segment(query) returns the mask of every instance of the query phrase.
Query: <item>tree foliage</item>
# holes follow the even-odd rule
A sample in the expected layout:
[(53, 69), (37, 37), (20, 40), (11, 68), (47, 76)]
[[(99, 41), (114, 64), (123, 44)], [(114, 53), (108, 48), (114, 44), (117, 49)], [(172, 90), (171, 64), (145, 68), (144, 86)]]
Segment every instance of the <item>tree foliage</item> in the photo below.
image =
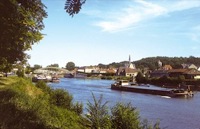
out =
[(36, 70), (37, 69), (43, 68), (41, 67), (43, 66), (36, 64), (32, 67), (30, 67), (31, 70), (30, 71), (32, 72)]
[(55, 63), (55, 64), (48, 65), (47, 67), (59, 67), (59, 64)]
[(145, 82), (145, 78), (143, 74), (140, 72), (139, 71), (136, 77), (136, 82), (139, 83), (144, 83)]
[(72, 95), (71, 95), (67, 92), (61, 89), (56, 89), (52, 91), (51, 98), (53, 104), (60, 107), (68, 109), (71, 109), (72, 105), (72, 101), (73, 99)]
[(70, 71), (73, 70), (74, 70), (75, 66), (75, 63), (73, 62), (68, 62), (66, 65), (66, 69)]
[(82, 6), (86, 1), (87, 0), (66, 0), (65, 7), (66, 8), (64, 8), (69, 15), (73, 17), (75, 13), (76, 14), (80, 12), (78, 11), (80, 11)]
[(111, 109), (112, 117), (111, 115), (112, 127), (114, 129), (139, 129), (140, 127), (140, 123), (139, 116), (138, 112), (137, 112), (135, 107), (132, 107), (130, 103), (126, 104), (118, 103)]
[(42, 3), (41, 0), (34, 0), (29, 1), (25, 0), (1, 0), (0, 3), (0, 35), (0, 58), (1, 70), (5, 70), (6, 68), (10, 67), (10, 65), (17, 61), (22, 61), (27, 60), (28, 56), (25, 52), (25, 51), (30, 50), (32, 45), (37, 42), (39, 42), (42, 38), (43, 37), (41, 32), (40, 32), (44, 27), (43, 20), (47, 15), (45, 11), (45, 7)]

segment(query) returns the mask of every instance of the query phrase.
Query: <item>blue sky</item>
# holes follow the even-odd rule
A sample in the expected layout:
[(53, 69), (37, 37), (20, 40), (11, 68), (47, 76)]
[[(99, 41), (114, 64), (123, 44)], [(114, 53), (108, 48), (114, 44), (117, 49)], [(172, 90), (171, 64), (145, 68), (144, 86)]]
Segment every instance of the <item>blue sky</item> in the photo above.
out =
[(131, 55), (132, 62), (147, 57), (160, 56), (179, 57), (200, 56), (200, 0), (87, 0), (79, 14), (75, 15), (72, 19), (65, 11), (64, 8), (65, 0), (41, 0), (47, 7), (48, 18), (44, 19), (45, 28), (43, 32), (45, 36), (39, 43), (34, 45), (31, 51), (27, 52), (32, 56), (29, 62), (31, 65), (38, 64), (44, 67), (51, 64), (58, 63), (60, 67), (65, 67), (67, 62), (72, 61), (78, 66), (96, 65), (100, 63), (107, 64), (114, 62), (120, 62), (128, 59), (129, 55)]

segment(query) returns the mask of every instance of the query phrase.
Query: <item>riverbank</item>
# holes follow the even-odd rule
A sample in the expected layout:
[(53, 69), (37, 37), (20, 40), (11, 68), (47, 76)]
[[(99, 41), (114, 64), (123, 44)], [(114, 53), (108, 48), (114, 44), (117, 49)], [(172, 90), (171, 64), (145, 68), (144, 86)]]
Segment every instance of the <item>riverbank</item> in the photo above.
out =
[[(53, 92), (50, 93), (50, 88), (46, 87), (46, 84), (40, 84), (36, 86), (29, 80), (21, 78), (15, 77), (9, 77), (7, 78), (0, 78), (0, 128), (5, 129), (23, 129), (21, 128), (28, 129), (40, 129), (38, 128), (47, 129), (51, 128), (64, 129), (68, 129), (69, 127), (73, 128), (82, 129), (87, 128), (82, 122), (88, 123), (81, 117), (74, 112), (68, 109), (60, 107), (55, 105), (52, 100), (55, 100), (51, 97), (53, 94)], [(45, 92), (49, 90), (49, 93)]]
[[(118, 103), (110, 109), (111, 111), (108, 111), (108, 107), (104, 104), (103, 104), (101, 99), (96, 99), (93, 94), (93, 102), (89, 101), (88, 109), (89, 115), (83, 114), (82, 104), (78, 102), (74, 103), (72, 95), (69, 94), (67, 90), (61, 89), (54, 89), (49, 86), (44, 82), (40, 81), (34, 85), (29, 78), (27, 79), (15, 77), (9, 77), (7, 78), (0, 78), (0, 87), (1, 85), (0, 94), (0, 128), (3, 129), (66, 129), (78, 129), (101, 128), (108, 128), (106, 129), (126, 127), (130, 129), (136, 129), (134, 128), (143, 129), (147, 129), (143, 127), (146, 127), (154, 129), (159, 129), (159, 122), (156, 122), (155, 125), (152, 125), (147, 122), (142, 122), (136, 109), (136, 108), (128, 104)], [(120, 114), (113, 113), (113, 112), (117, 110), (121, 110), (123, 108), (124, 113)], [(123, 119), (119, 121), (119, 120), (114, 118), (120, 118), (123, 117)], [(96, 121), (103, 123), (101, 124), (96, 124)], [(60, 84), (59, 82), (55, 84)], [(112, 113), (108, 113), (112, 111)]]

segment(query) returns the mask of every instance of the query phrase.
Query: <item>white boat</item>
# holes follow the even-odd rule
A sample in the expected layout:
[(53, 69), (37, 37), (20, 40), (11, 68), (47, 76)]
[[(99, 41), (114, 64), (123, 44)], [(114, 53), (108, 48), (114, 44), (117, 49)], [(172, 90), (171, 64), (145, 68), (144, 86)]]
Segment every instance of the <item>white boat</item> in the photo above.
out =
[(32, 81), (34, 82), (43, 81), (45, 81), (46, 83), (47, 79), (44, 75), (34, 75), (36, 76), (32, 77)]
[(115, 86), (119, 86), (117, 87), (124, 86), (128, 86), (129, 84), (130, 83), (126, 80), (119, 80), (121, 81), (117, 81), (113, 84), (111, 85)]
[(60, 79), (57, 77), (52, 77), (52, 78), (51, 82), (56, 83), (60, 82)]

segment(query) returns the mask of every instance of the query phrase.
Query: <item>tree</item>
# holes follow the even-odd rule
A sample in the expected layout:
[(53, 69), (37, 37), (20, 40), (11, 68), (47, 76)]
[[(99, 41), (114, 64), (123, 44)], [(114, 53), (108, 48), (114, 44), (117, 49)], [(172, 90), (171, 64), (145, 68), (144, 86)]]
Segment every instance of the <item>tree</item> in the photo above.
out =
[(57, 63), (46, 66), (48, 67), (59, 67), (59, 64), (55, 64)]
[(93, 104), (90, 102), (88, 102), (87, 106), (88, 106), (87, 110), (89, 114), (87, 115), (86, 116), (90, 122), (91, 124), (91, 128), (94, 129), (109, 129), (111, 126), (110, 120), (109, 119), (110, 117), (108, 113), (107, 100), (106, 102), (102, 104), (103, 95), (101, 95), (99, 100), (96, 100), (96, 99), (93, 93), (92, 94), (94, 102), (94, 104)]
[(100, 63), (98, 65), (99, 68), (107, 68), (108, 66), (104, 64)]
[(0, 71), (7, 73), (10, 71), (11, 71), (12, 67), (12, 64), (8, 63), (8, 62), (5, 58), (1, 58), (0, 56)]
[(44, 27), (43, 20), (47, 15), (45, 11), (45, 7), (40, 0), (29, 1), (25, 0), (1, 0), (0, 3), (0, 35), (0, 66), (1, 70), (5, 70), (13, 64), (18, 61), (26, 61), (28, 57), (28, 55), (24, 52), (31, 49), (31, 47), (34, 43), (39, 42), (42, 38), (43, 37), (41, 32), (40, 32)]
[(68, 62), (66, 65), (66, 69), (70, 71), (73, 70), (74, 70), (75, 66), (75, 63), (73, 62)]
[(25, 67), (25, 72), (26, 74), (30, 74), (32, 71), (30, 64), (27, 64), (26, 69)]
[(87, 0), (66, 0), (65, 7), (66, 8), (64, 8), (69, 15), (73, 17), (75, 13), (76, 14), (79, 13), (80, 10), (82, 6), (86, 1)]
[(35, 64), (32, 69), (33, 72), (34, 70), (42, 68), (42, 66), (41, 65)]
[(136, 82), (139, 83), (144, 83), (145, 82), (145, 78), (143, 74), (140, 72), (139, 71), (136, 77)]

